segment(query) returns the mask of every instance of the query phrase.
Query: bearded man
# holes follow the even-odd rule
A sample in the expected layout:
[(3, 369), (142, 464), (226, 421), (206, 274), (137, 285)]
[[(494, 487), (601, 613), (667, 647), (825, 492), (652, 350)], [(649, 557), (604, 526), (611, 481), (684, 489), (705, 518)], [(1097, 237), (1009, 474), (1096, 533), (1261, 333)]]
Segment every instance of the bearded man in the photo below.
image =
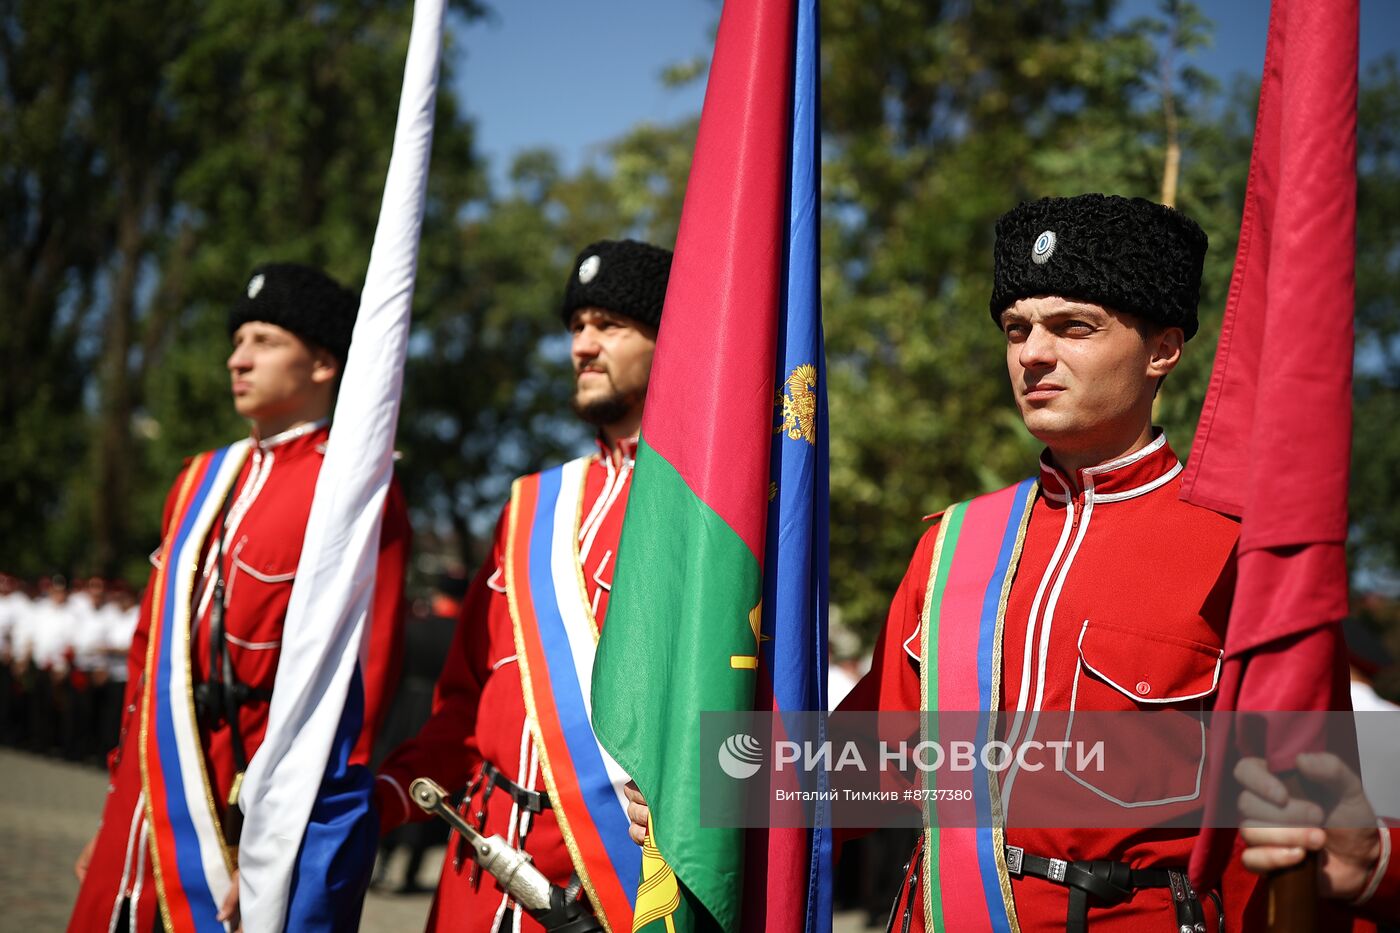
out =
[[(594, 648), (606, 611), (671, 260), (670, 251), (626, 239), (594, 243), (578, 254), (562, 302), (562, 319), (572, 335), (575, 414), (597, 429), (595, 453), (517, 480), (496, 529), (492, 550), (470, 586), (435, 694), (433, 715), (416, 736), (398, 747), (381, 766), (375, 794), (383, 831), (424, 816), (406, 794), (413, 778), (428, 776), (450, 790), (465, 788), (461, 813), (487, 835), (498, 835), (525, 853), (553, 883), (584, 897), (613, 930), (630, 929), (641, 854), (629, 840), (623, 786), (628, 778), (597, 743), (590, 724), (590, 686)], [(427, 927), (432, 930), (541, 930), (479, 867), (454, 833)]]

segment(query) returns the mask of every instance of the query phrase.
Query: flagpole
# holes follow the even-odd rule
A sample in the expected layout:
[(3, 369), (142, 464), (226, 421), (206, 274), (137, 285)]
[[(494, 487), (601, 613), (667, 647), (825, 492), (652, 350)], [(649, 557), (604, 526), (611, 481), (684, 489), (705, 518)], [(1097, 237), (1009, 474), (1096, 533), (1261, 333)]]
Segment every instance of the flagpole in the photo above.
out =
[[(1313, 933), (1317, 928), (1317, 915), (1319, 896), (1317, 880), (1318, 858), (1316, 853), (1309, 852), (1298, 865), (1273, 872), (1263, 880), (1267, 890), (1267, 928), (1270, 933)], [(1297, 799), (1310, 799), (1300, 775), (1295, 771), (1281, 776), (1290, 797)]]
[[(247, 771), (240, 800), (246, 818), (239, 849), (240, 903), (244, 928), (255, 930), (305, 929), (312, 920), (288, 913), (318, 893), (290, 889), (309, 839), (306, 830), (322, 790), (336, 736), (344, 724), (349, 690), (359, 668), (363, 633), (373, 591), (383, 506), (393, 474), (393, 448), (401, 396), (431, 147), (446, 0), (416, 0), (397, 121), (379, 220), (327, 450), (318, 479), (286, 619), (266, 734)], [(328, 888), (326, 878), (301, 874), (303, 886)], [(368, 801), (368, 788), (353, 789)]]

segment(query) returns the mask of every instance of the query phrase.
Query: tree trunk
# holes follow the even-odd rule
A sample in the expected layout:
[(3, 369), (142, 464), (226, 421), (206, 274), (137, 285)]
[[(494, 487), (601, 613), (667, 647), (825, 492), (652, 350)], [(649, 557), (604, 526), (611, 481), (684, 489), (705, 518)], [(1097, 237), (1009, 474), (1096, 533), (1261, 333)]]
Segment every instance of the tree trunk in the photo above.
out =
[(1161, 78), (1161, 90), (1164, 119), (1165, 151), (1160, 196), (1160, 202), (1169, 207), (1176, 207), (1181, 152), (1179, 124), (1174, 101), (1172, 71), (1175, 48), (1169, 50), (1162, 60)]
[(133, 339), (137, 282), (143, 250), (142, 220), (148, 200), (126, 186), (128, 192), (118, 223), (118, 265), (113, 276), (101, 367), (99, 418), (95, 456), (95, 480), (93, 504), (93, 533), (90, 557), (93, 572), (107, 579), (115, 576), (126, 547), (132, 451), (130, 432), (133, 398), (129, 360)]

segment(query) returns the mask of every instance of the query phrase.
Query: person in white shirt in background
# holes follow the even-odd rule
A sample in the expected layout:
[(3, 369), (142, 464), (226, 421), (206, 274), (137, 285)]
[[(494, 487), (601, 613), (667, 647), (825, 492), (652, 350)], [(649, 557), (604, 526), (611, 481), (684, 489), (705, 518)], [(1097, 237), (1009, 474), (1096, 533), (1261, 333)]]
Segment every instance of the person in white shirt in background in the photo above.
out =
[(18, 744), (23, 738), (26, 726), (23, 700), (20, 690), (21, 676), (19, 657), (15, 649), (17, 638), (32, 609), (32, 602), (25, 590), (23, 580), (6, 573), (0, 573), (0, 744), (10, 746)]
[(16, 577), (0, 572), (0, 666), (8, 669), (13, 657), (12, 644), (12, 632), (19, 617), (27, 611), (29, 601), (22, 591), (22, 584)]
[(833, 607), (828, 639), (829, 660), (828, 679), (828, 710), (835, 710), (840, 703), (869, 668), (870, 662), (868, 654), (863, 656), (859, 637), (841, 622), (837, 610)]
[(139, 602), (133, 590), (123, 582), (119, 581), (109, 587), (107, 600), (99, 611), (102, 637), (100, 649), (103, 685), (97, 698), (97, 748), (104, 756), (118, 745), (128, 671), (127, 657), (139, 617)]
[(1362, 784), (1374, 810), (1379, 817), (1400, 819), (1400, 706), (1379, 695), (1375, 688), (1375, 677), (1395, 661), (1380, 640), (1356, 618), (1348, 618), (1342, 626), (1347, 645), (1350, 671), (1350, 693), (1356, 720)]
[(67, 673), (70, 664), (72, 627), (71, 622), (70, 592), (64, 576), (56, 575), (40, 582), (40, 598), (35, 602), (27, 630), (30, 659), (33, 666), (59, 679)]
[(0, 661), (8, 665), (11, 657), (11, 631), (18, 616), (27, 610), (29, 599), (23, 592), (22, 584), (19, 579), (9, 574), (0, 572)]
[(71, 666), (64, 680), (61, 712), (63, 755), (70, 760), (97, 762), (105, 748), (99, 750), (98, 723), (99, 710), (106, 701), (105, 619), (102, 612), (108, 598), (106, 580), (96, 576), (75, 583), (74, 591), (68, 602), (69, 642), (71, 649)]
[(83, 581), (75, 581), (74, 589), (67, 602), (70, 631), (69, 639), (73, 654), (72, 665), (74, 669), (91, 672), (100, 660), (102, 620), (99, 615), (106, 600), (106, 583), (101, 578), (93, 577)]
[(22, 684), (33, 664), (33, 638), (36, 627), (36, 620), (39, 616), (41, 603), (46, 597), (47, 580), (42, 580), (30, 591), (35, 594), (28, 598), (27, 602), (18, 606), (12, 619), (10, 630), (10, 649), (13, 669), (15, 676)]
[(46, 754), (55, 751), (61, 736), (59, 720), (63, 681), (69, 669), (70, 631), (67, 583), (62, 576), (39, 580), (39, 594), (15, 628), (13, 646), (25, 701), (27, 725), (27, 745), (31, 750)]
[(119, 581), (109, 589), (109, 597), (100, 612), (102, 623), (103, 640), (101, 649), (110, 681), (125, 683), (128, 675), (127, 656), (139, 617), (139, 602), (136, 595), (128, 585)]

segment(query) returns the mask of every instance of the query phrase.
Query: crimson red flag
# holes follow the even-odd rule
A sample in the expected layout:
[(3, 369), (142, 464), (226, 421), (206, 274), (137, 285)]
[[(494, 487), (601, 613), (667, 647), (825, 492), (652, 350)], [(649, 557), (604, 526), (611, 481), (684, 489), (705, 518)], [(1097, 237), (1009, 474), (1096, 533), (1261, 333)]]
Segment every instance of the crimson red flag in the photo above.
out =
[[(1216, 710), (1325, 710), (1347, 701), (1338, 673), (1341, 619), (1347, 614), (1346, 535), (1352, 404), (1358, 0), (1274, 0), (1237, 256), (1212, 377), (1183, 484), (1183, 499), (1241, 518), (1238, 579), (1226, 640), (1226, 660)], [(1198, 889), (1208, 888), (1229, 859), (1234, 831), (1207, 830), (1195, 848), (1189, 868)], [(1291, 769), (1298, 746), (1270, 740), (1267, 752), (1275, 769)]]

